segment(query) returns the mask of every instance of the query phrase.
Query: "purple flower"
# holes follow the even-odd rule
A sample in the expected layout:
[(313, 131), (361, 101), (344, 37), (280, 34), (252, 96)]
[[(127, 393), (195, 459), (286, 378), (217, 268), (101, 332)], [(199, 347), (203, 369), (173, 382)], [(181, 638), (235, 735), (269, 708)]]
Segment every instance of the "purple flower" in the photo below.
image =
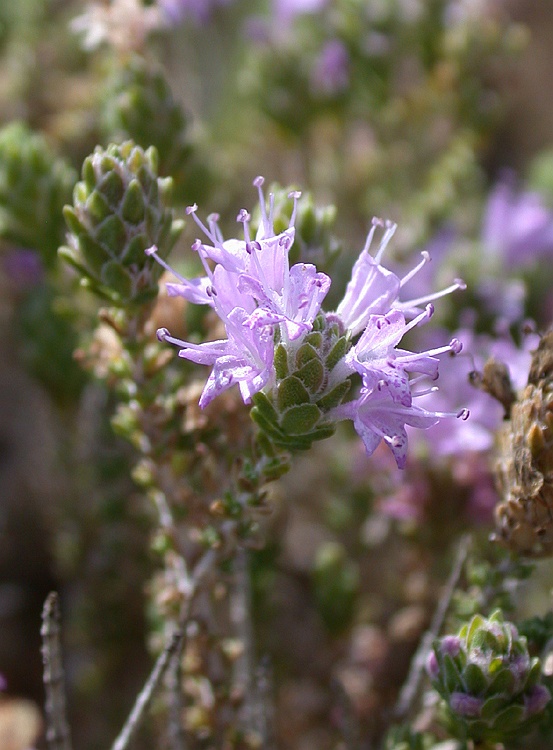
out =
[(487, 251), (511, 267), (518, 267), (532, 262), (545, 255), (553, 252), (553, 213), (545, 205), (541, 196), (535, 192), (516, 192), (516, 185), (512, 173), (507, 173), (499, 182), (491, 193), (487, 203), (483, 221), (482, 240)]
[(169, 23), (180, 23), (189, 17), (197, 23), (204, 24), (208, 22), (212, 12), (216, 6), (225, 5), (233, 0), (157, 0), (157, 4)]
[(294, 208), (289, 227), (283, 232), (275, 234), (273, 226), (274, 195), (270, 195), (270, 207), (267, 213), (262, 187), (264, 178), (256, 178), (254, 184), (258, 189), (261, 211), (261, 221), (255, 240), (251, 240), (249, 230), (250, 214), (242, 209), (237, 220), (243, 225), (244, 239), (224, 240), (219, 228), (217, 215), (210, 215), (205, 226), (196, 215), (197, 206), (192, 206), (187, 211), (212, 244), (205, 244), (197, 239), (193, 245), (204, 265), (206, 275), (192, 280), (181, 277), (160, 258), (155, 247), (146, 251), (179, 279), (178, 283), (167, 283), (168, 294), (181, 296), (196, 304), (206, 304), (212, 306), (226, 327), (227, 339), (196, 344), (173, 338), (166, 329), (160, 329), (158, 336), (163, 340), (180, 347), (179, 356), (200, 364), (211, 365), (213, 369), (200, 400), (200, 405), (204, 408), (215, 396), (238, 382), (244, 402), (249, 402), (252, 396), (269, 383), (273, 375), (274, 329), (279, 326), (282, 340), (293, 341), (310, 330), (330, 285), (330, 279), (310, 264), (297, 264), (290, 268), (287, 256), (294, 239), (294, 223), (299, 192), (292, 193)]
[(277, 24), (289, 25), (299, 15), (304, 14), (315, 13), (323, 9), (327, 4), (329, 0), (273, 0), (273, 15)]
[[(218, 215), (210, 215), (205, 225), (196, 215), (197, 207), (192, 205), (187, 211), (210, 242), (195, 241), (192, 247), (197, 251), (205, 269), (205, 276), (190, 280), (178, 276), (178, 283), (167, 284), (169, 294), (182, 296), (193, 303), (210, 305), (225, 325), (226, 339), (196, 344), (176, 339), (164, 328), (158, 332), (160, 339), (180, 347), (179, 356), (213, 368), (200, 399), (202, 407), (236, 382), (246, 403), (263, 388), (271, 399), (278, 381), (274, 365), (276, 341), (285, 350), (289, 366), (294, 362), (306, 335), (310, 333), (330, 285), (330, 279), (312, 264), (298, 263), (290, 268), (288, 256), (295, 236), (294, 224), (299, 193), (293, 192), (294, 207), (288, 228), (276, 235), (273, 226), (274, 196), (270, 194), (268, 211), (262, 189), (263, 177), (253, 181), (259, 195), (261, 221), (254, 240), (250, 236), (250, 214), (243, 209), (236, 220), (242, 224), (244, 239), (224, 240), (218, 225)], [(457, 354), (462, 349), (458, 339), (418, 353), (399, 348), (400, 341), (407, 332), (429, 320), (433, 312), (432, 300), (464, 286), (459, 280), (445, 290), (406, 301), (399, 300), (401, 289), (429, 260), (424, 252), (421, 262), (401, 279), (379, 262), (396, 225), (374, 220), (362, 253), (355, 265), (343, 300), (334, 313), (325, 313), (321, 328), (339, 337), (344, 354), (330, 365), (333, 353), (323, 349), (328, 338), (319, 333), (320, 344), (307, 344), (321, 363), (324, 380), (313, 389), (314, 405), (323, 402), (318, 388), (335, 389), (358, 373), (362, 382), (357, 397), (333, 407), (318, 407), (321, 426), (343, 419), (352, 419), (368, 454), (372, 454), (382, 440), (390, 447), (399, 468), (405, 467), (407, 452), (407, 426), (427, 429), (443, 418), (457, 416), (467, 418), (466, 408), (456, 412), (425, 409), (414, 404), (414, 399), (428, 393), (428, 389), (413, 391), (414, 386), (424, 379), (435, 380), (438, 374), (438, 355), (449, 353)], [(374, 258), (367, 252), (377, 227), (386, 228), (378, 252)], [(166, 269), (172, 270), (158, 255), (154, 246), (148, 250)]]
[(334, 39), (327, 42), (322, 49), (316, 62), (312, 75), (312, 83), (314, 90), (325, 95), (334, 95), (342, 92), (349, 86), (350, 72), (350, 60), (348, 51), (344, 44), (338, 39)]
[(481, 713), (484, 703), (484, 699), (458, 692), (453, 692), (449, 699), (449, 705), (452, 711), (462, 717), (479, 717)]
[(530, 717), (542, 712), (547, 704), (552, 699), (549, 691), (545, 686), (540, 684), (533, 687), (530, 692), (524, 695), (524, 704), (526, 717)]
[[(502, 421), (504, 414), (504, 407), (486, 392), (477, 388), (471, 383), (470, 374), (475, 371), (482, 371), (485, 362), (491, 357), (508, 365), (510, 377), (515, 391), (523, 387), (526, 381), (531, 357), (531, 350), (537, 346), (538, 336), (528, 335), (524, 338), (522, 348), (517, 348), (509, 335), (494, 339), (487, 335), (477, 334), (467, 328), (455, 332), (456, 338), (462, 343), (464, 351), (469, 352), (453, 359), (445, 357), (440, 364), (439, 390), (426, 394), (421, 403), (425, 408), (438, 410), (467, 408), (470, 412), (470, 418), (466, 424), (440, 422), (424, 433), (424, 439), (432, 457), (450, 456), (459, 458), (469, 452), (484, 453), (493, 447), (496, 432)], [(426, 345), (430, 345), (445, 334), (435, 329), (432, 335), (424, 339)]]
[(429, 304), (426, 310), (406, 325), (404, 315), (398, 310), (393, 310), (386, 315), (370, 315), (364, 332), (357, 343), (345, 357), (345, 366), (350, 365), (362, 376), (364, 389), (373, 390), (377, 387), (386, 385), (394, 401), (405, 406), (410, 406), (412, 402), (411, 387), (414, 382), (409, 380), (408, 372), (419, 372), (435, 380), (438, 376), (438, 355), (451, 351), (458, 353), (461, 349), (460, 343), (455, 339), (448, 345), (420, 353), (414, 353), (396, 348), (402, 338), (411, 328), (430, 319), (433, 313), (433, 306)]
[(23, 290), (35, 286), (43, 280), (44, 276), (44, 268), (40, 257), (36, 251), (22, 248), (13, 248), (7, 250), (2, 259), (3, 269), (9, 279), (18, 289)]
[(400, 469), (405, 467), (407, 458), (407, 433), (405, 427), (407, 425), (421, 429), (426, 429), (437, 423), (441, 418), (457, 416), (451, 413), (444, 413), (427, 411), (415, 405), (405, 406), (393, 400), (391, 393), (385, 385), (380, 384), (373, 390), (362, 388), (358, 398), (336, 408), (332, 413), (334, 419), (352, 419), (356, 430), (363, 442), (368, 455), (372, 455), (382, 439), (389, 446)]
[[(344, 297), (336, 311), (346, 326), (354, 336), (363, 330), (368, 322), (370, 315), (375, 314), (385, 315), (393, 308), (402, 311), (410, 317), (420, 314), (421, 306), (429, 303), (458, 289), (465, 289), (466, 285), (459, 278), (450, 286), (438, 292), (420, 296), (406, 301), (400, 301), (399, 297), (402, 289), (431, 259), (426, 251), (421, 252), (422, 260), (402, 278), (380, 264), (390, 240), (395, 232), (397, 225), (391, 222), (385, 222), (375, 218), (363, 249), (353, 268), (351, 279), (347, 286)], [(385, 230), (375, 257), (368, 254), (377, 227), (383, 227)]]
[(173, 338), (166, 329), (159, 329), (158, 334), (159, 339), (183, 348), (179, 350), (179, 356), (199, 364), (209, 365), (213, 368), (200, 398), (199, 404), (202, 409), (218, 395), (233, 385), (238, 384), (244, 401), (249, 402), (253, 394), (262, 389), (271, 378), (274, 353), (273, 332), (271, 327), (267, 326), (255, 331), (244, 324), (248, 314), (241, 308), (235, 307), (224, 317), (228, 338), (224, 340), (213, 341), (195, 345)]

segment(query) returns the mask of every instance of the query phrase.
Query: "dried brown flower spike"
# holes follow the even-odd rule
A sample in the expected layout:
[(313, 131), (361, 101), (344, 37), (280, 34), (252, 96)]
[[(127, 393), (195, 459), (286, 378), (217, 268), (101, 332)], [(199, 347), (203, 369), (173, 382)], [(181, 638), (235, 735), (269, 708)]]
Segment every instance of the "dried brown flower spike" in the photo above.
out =
[(506, 421), (499, 435), (499, 457), (496, 468), (497, 483), (502, 500), (496, 508), (495, 514), (497, 530), (494, 538), (509, 549), (522, 555), (540, 557), (553, 555), (553, 330), (549, 330), (542, 338), (533, 356), (527, 385), (511, 407), (510, 420)]

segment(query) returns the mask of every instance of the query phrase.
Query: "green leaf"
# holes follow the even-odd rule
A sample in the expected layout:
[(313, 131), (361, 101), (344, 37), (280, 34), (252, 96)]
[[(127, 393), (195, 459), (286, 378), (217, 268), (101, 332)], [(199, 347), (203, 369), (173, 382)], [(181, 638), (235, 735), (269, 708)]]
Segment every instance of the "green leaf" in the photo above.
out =
[(318, 359), (319, 357), (317, 350), (310, 344), (304, 342), (299, 348), (296, 353), (296, 367), (300, 368), (309, 361), (313, 359)]
[(522, 722), (524, 717), (524, 708), (520, 705), (512, 705), (498, 713), (493, 723), (493, 728), (497, 730), (501, 736), (517, 730)]
[(343, 381), (337, 385), (331, 390), (319, 399), (316, 403), (323, 412), (326, 412), (333, 408), (338, 407), (351, 388), (351, 381), (348, 379)]
[(326, 365), (331, 371), (336, 365), (345, 355), (350, 347), (350, 343), (347, 337), (345, 336), (339, 338), (332, 348), (326, 359)]
[(252, 401), (257, 410), (268, 420), (278, 425), (278, 414), (266, 394), (261, 391), (253, 395)]
[(289, 372), (288, 367), (288, 359), (286, 349), (281, 343), (275, 348), (274, 363), (276, 374), (278, 379), (281, 380), (288, 376)]
[(281, 426), (284, 432), (289, 435), (303, 435), (310, 432), (314, 428), (321, 417), (321, 413), (317, 406), (313, 404), (306, 403), (298, 406), (292, 406), (283, 416), (281, 420)]
[(463, 675), (468, 690), (471, 694), (475, 695), (483, 693), (487, 686), (487, 680), (481, 669), (476, 664), (472, 663), (467, 665), (463, 671)]
[(114, 208), (118, 206), (122, 199), (125, 191), (123, 180), (119, 172), (115, 169), (110, 171), (103, 177), (99, 186), (99, 189), (109, 203)]
[(515, 686), (515, 680), (514, 676), (507, 666), (505, 666), (500, 670), (498, 671), (489, 687), (489, 694), (511, 694)]
[(482, 719), (488, 721), (492, 721), (498, 712), (504, 707), (506, 702), (503, 696), (496, 695), (486, 700), (482, 708), (481, 715)]
[(311, 394), (316, 394), (322, 386), (325, 374), (324, 367), (318, 358), (314, 358), (310, 360), (293, 374), (300, 379)]
[(132, 282), (128, 274), (120, 264), (116, 261), (108, 261), (103, 267), (101, 277), (102, 282), (109, 288), (113, 290), (123, 299), (129, 299), (132, 295)]
[(143, 221), (145, 216), (145, 205), (143, 192), (138, 180), (134, 179), (128, 184), (121, 208), (121, 214), (124, 220), (130, 224), (137, 225)]
[(102, 223), (97, 229), (95, 233), (95, 237), (102, 245), (108, 249), (114, 258), (119, 258), (123, 253), (127, 240), (127, 236), (125, 226), (120, 218), (113, 214), (106, 219)]
[(283, 412), (293, 406), (310, 403), (310, 395), (300, 379), (294, 376), (289, 376), (282, 381), (278, 386), (277, 403), (279, 411)]

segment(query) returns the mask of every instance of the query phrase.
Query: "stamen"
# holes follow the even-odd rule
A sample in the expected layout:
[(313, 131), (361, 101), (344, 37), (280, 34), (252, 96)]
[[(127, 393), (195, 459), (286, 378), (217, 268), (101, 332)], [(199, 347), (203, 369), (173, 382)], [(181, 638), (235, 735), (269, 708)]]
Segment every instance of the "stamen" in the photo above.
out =
[(458, 355), (462, 350), (463, 349), (463, 345), (461, 341), (457, 338), (453, 338), (450, 342), (451, 353), (454, 355)]
[[(428, 387), (428, 388), (418, 392), (414, 393), (411, 394), (413, 398), (422, 396), (437, 392), (439, 390), (438, 386), (431, 386), (433, 387)], [(414, 383), (416, 379), (413, 379), (413, 380), (409, 382), (412, 384)]]
[(184, 284), (188, 284), (190, 281), (182, 276), (177, 272), (158, 255), (157, 251), (157, 247), (154, 245), (144, 251), (146, 255), (155, 259), (159, 265), (172, 274)]
[(430, 302), (447, 295), (457, 290), (466, 290), (466, 285), (464, 281), (460, 279), (456, 279), (452, 285), (440, 291), (414, 299), (398, 303), (394, 306), (400, 310), (408, 310), (417, 307), (422, 304)]
[(432, 260), (427, 250), (423, 250), (421, 253), (422, 259), (419, 263), (400, 280), (400, 288), (404, 286), (408, 282), (428, 263)]
[(290, 220), (289, 224), (289, 228), (293, 227), (295, 223), (297, 210), (297, 205), (298, 201), (301, 196), (301, 191), (292, 191), (288, 194), (288, 198), (292, 198), (294, 202), (293, 205), (293, 209)]
[(267, 216), (265, 197), (263, 193), (262, 187), (264, 183), (264, 177), (258, 176), (253, 182), (254, 187), (258, 188), (258, 193), (262, 222), (265, 236), (270, 236), (272, 233), (272, 224), (270, 221), (270, 217)]
[[(197, 225), (206, 236), (215, 244), (217, 244), (217, 234), (213, 235), (210, 229), (207, 228), (202, 221), (198, 218), (196, 213), (197, 209), (197, 205), (195, 204), (186, 208), (186, 215), (192, 215), (193, 219)], [(213, 214), (209, 216), (214, 216)]]
[(381, 240), (379, 248), (377, 253), (374, 259), (377, 264), (379, 264), (391, 239), (395, 232), (397, 228), (397, 224), (387, 220), (384, 224), (386, 230)]
[(252, 252), (247, 249), (247, 246), (250, 242), (249, 223), (251, 216), (246, 209), (241, 209), (239, 212), (236, 220), (243, 225), (244, 238), (246, 243), (246, 248), (248, 252)]
[(469, 418), (470, 414), (470, 410), (466, 408), (462, 408), (455, 416), (463, 421), (465, 421)]

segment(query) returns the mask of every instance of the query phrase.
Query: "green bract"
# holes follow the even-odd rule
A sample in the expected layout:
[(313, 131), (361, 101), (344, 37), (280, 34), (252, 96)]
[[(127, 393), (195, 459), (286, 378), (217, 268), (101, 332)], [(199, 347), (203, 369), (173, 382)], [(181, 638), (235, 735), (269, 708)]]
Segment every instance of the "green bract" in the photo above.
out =
[(341, 323), (333, 316), (319, 314), (313, 324), (313, 330), (298, 340), (287, 344), (278, 343), (275, 350), (274, 364), (277, 384), (267, 393), (262, 391), (254, 395), (251, 416), (276, 446), (288, 449), (308, 449), (314, 441), (326, 438), (333, 434), (336, 426), (325, 418), (330, 410), (340, 405), (351, 387), (350, 379), (337, 377), (334, 369), (351, 346), (348, 334), (344, 333)]
[(476, 614), (469, 623), (463, 626), (457, 636), (447, 636), (435, 642), (427, 667), (433, 685), (444, 699), (451, 729), (461, 738), (469, 737), (476, 741), (502, 742), (525, 734), (539, 718), (550, 697), (548, 690), (541, 683), (541, 667), (539, 659), (530, 657), (525, 639), (512, 623), (503, 621), (502, 613), (498, 610), (487, 619)]
[(69, 230), (67, 247), (60, 248), (60, 254), (82, 274), (82, 283), (113, 303), (121, 306), (143, 302), (157, 295), (157, 282), (162, 272), (161, 266), (145, 254), (146, 249), (155, 245), (161, 258), (167, 257), (182, 228), (182, 222), (176, 221), (167, 205), (171, 184), (170, 178), (161, 179), (157, 175), (157, 154), (154, 148), (144, 150), (130, 140), (120, 145), (110, 144), (106, 150), (99, 147), (84, 161), (81, 180), (74, 188), (74, 206), (65, 206), (64, 213)]
[(56, 156), (43, 137), (31, 131), (25, 124), (15, 122), (0, 130), (0, 236), (13, 243), (39, 251), (46, 265), (51, 265), (56, 257), (56, 252), (64, 236), (63, 206), (70, 198), (72, 188), (77, 178), (75, 171), (62, 159)]

